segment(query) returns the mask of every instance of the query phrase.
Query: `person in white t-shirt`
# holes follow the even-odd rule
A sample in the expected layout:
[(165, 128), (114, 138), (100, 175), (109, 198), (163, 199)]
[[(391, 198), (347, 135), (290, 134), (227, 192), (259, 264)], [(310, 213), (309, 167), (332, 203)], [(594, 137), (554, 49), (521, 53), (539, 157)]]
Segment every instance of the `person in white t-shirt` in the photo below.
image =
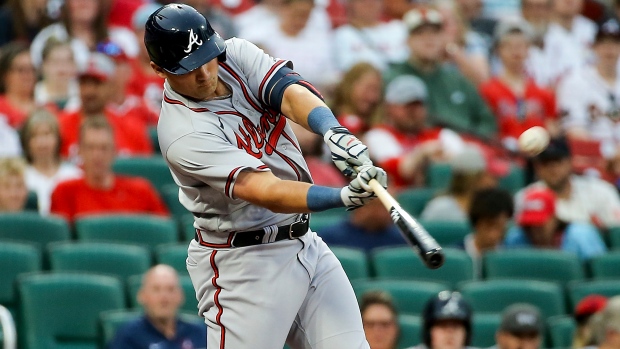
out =
[(545, 150), (533, 159), (534, 169), (536, 176), (539, 180), (516, 193), (515, 198), (515, 205), (519, 206), (523, 199), (524, 193), (527, 189), (536, 187), (541, 188), (548, 187), (556, 194), (556, 214), (559, 219), (568, 223), (589, 223), (601, 228), (620, 225), (620, 198), (615, 188), (609, 183), (597, 178), (573, 175), (570, 150), (565, 139), (553, 139)]
[(16, 130), (7, 123), (6, 117), (0, 115), (0, 158), (9, 157), (15, 157), (20, 156), (22, 152), (18, 134)]
[(289, 60), (295, 63), (295, 70), (320, 91), (333, 86), (340, 79), (335, 67), (333, 49), (333, 33), (329, 25), (324, 26), (313, 23), (312, 18), (315, 9), (314, 0), (284, 0), (279, 15), (279, 20), (275, 22), (267, 22), (258, 27), (251, 33), (246, 33), (241, 36), (263, 49), (271, 56)]
[(597, 29), (595, 23), (580, 14), (583, 4), (583, 0), (552, 0), (553, 4), (552, 9), (552, 20), (544, 38), (544, 53), (546, 65), (546, 76), (539, 80), (546, 80), (546, 85), (555, 86), (565, 76), (572, 71), (583, 67), (590, 59), (589, 48), (594, 40)]
[(615, 149), (620, 142), (620, 79), (617, 66), (620, 55), (620, 23), (613, 18), (601, 24), (599, 28), (592, 48), (596, 58), (595, 64), (574, 72), (565, 78), (558, 87), (557, 94), (559, 109), (566, 114), (563, 120), (563, 127), (569, 137), (602, 141), (607, 149)]
[(46, 110), (43, 109), (33, 112), (26, 121), (21, 132), (21, 138), (24, 154), (28, 162), (25, 174), (26, 184), (30, 191), (34, 191), (37, 195), (39, 212), (43, 215), (49, 214), (51, 201), (51, 195), (54, 189), (59, 182), (66, 180), (80, 177), (82, 173), (80, 169), (69, 163), (61, 162), (60, 155), (60, 132), (58, 123), (55, 116)]
[(346, 71), (356, 63), (364, 61), (372, 64), (380, 70), (385, 70), (389, 63), (405, 60), (409, 56), (406, 43), (407, 35), (407, 30), (401, 20), (392, 20), (388, 22), (382, 22), (383, 0), (347, 0), (348, 23), (335, 30), (335, 54), (337, 66), (340, 71)]

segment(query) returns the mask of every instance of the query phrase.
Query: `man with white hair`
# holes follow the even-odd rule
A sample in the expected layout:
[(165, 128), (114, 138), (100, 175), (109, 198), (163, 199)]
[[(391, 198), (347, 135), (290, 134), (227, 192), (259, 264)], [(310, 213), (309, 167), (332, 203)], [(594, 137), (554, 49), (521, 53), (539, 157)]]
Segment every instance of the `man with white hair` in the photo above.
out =
[(178, 275), (172, 267), (160, 264), (153, 267), (144, 275), (142, 285), (137, 296), (139, 303), (144, 307), (144, 315), (138, 319), (127, 324), (117, 331), (116, 335), (109, 347), (115, 349), (150, 349), (154, 348), (163, 349), (187, 349), (204, 348), (206, 341), (206, 327), (183, 321), (176, 316), (180, 307), (184, 301), (184, 296), (179, 283)]

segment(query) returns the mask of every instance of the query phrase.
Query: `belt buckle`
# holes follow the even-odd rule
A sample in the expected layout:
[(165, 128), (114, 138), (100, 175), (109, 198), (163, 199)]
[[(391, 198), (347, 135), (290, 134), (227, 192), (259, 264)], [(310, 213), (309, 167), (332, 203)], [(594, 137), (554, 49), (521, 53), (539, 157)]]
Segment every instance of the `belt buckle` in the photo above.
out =
[(288, 234), (289, 234), (289, 238), (290, 240), (297, 239), (302, 236), (296, 237), (293, 236), (293, 229), (295, 225), (300, 224), (305, 224), (307, 223), (309, 219), (309, 215), (307, 214), (302, 214), (300, 217), (300, 219), (290, 224)]

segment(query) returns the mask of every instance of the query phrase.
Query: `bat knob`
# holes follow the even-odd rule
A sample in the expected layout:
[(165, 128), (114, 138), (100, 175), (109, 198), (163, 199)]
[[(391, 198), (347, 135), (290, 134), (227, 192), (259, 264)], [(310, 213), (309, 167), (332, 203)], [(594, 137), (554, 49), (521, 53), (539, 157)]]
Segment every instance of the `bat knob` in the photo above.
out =
[(445, 257), (443, 252), (441, 248), (439, 248), (428, 251), (424, 259), (426, 263), (425, 264), (431, 269), (436, 269), (440, 267), (444, 264), (445, 260)]

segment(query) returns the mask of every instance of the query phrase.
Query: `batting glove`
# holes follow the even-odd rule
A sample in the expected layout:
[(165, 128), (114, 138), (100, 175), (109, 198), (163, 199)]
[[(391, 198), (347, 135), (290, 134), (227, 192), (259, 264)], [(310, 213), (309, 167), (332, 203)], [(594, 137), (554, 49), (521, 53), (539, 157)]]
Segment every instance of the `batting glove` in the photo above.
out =
[(338, 169), (347, 177), (352, 178), (356, 176), (360, 172), (354, 167), (365, 165), (372, 165), (369, 155), (367, 147), (344, 127), (340, 126), (331, 128), (324, 134), (324, 140), (331, 152), (332, 160)]
[(384, 170), (378, 167), (372, 166), (362, 166), (359, 170), (357, 177), (351, 181), (349, 185), (341, 189), (341, 198), (348, 210), (352, 210), (361, 207), (376, 197), (376, 196), (372, 188), (368, 184), (371, 179), (375, 179), (385, 188), (387, 188), (387, 176)]

